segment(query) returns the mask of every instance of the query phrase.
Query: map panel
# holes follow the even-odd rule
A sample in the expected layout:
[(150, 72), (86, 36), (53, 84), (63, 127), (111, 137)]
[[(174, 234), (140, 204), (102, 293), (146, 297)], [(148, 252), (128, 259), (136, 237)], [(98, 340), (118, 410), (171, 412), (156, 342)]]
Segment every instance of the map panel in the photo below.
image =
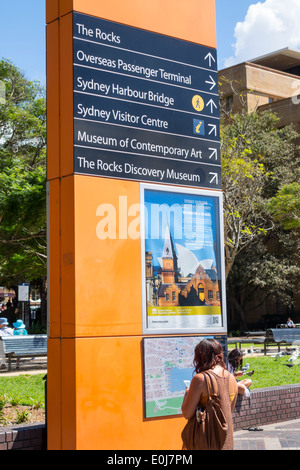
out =
[(160, 337), (143, 338), (144, 365), (144, 381), (145, 413), (145, 418), (151, 418), (175, 415), (181, 415), (181, 407), (185, 389), (184, 380), (192, 380), (194, 368), (193, 366), (194, 350), (199, 341), (204, 338), (213, 338), (220, 342), (223, 348), (224, 354), (226, 360), (227, 348), (227, 337), (224, 335), (216, 335), (212, 336)]

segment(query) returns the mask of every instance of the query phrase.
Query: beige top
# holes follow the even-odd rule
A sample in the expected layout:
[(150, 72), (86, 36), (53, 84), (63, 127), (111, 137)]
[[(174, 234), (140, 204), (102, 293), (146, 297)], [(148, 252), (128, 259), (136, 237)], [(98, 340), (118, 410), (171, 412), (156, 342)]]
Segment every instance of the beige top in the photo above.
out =
[(232, 391), (230, 394), (230, 374), (227, 374), (222, 377), (219, 376), (212, 371), (211, 371), (215, 378), (217, 383), (220, 397), (220, 405), (223, 412), (225, 416), (228, 427), (228, 431), (225, 442), (221, 450), (233, 450), (234, 445), (233, 436), (233, 429), (232, 408), (233, 402), (235, 406), (237, 394)]

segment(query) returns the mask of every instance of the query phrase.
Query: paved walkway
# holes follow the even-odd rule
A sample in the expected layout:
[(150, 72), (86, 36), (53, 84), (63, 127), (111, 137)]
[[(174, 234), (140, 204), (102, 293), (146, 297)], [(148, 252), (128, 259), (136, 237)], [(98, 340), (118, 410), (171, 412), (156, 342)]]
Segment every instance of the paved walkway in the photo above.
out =
[(33, 374), (47, 373), (47, 357), (39, 357), (31, 359), (21, 359), (20, 366), (17, 370), (15, 361), (13, 362), (12, 367), (10, 372), (7, 368), (3, 369), (0, 369), (0, 377), (11, 376)]
[(263, 431), (254, 431), (242, 430), (234, 432), (234, 450), (300, 450), (300, 419), (267, 425), (266, 426), (262, 425), (258, 426)]

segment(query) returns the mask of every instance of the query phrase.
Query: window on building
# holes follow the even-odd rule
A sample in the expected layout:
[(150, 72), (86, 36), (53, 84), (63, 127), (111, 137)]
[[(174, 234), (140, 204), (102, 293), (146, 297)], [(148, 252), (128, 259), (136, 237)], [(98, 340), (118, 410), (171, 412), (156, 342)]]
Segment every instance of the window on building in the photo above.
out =
[(204, 288), (203, 284), (200, 283), (198, 286), (198, 294), (203, 293), (204, 293)]
[(198, 296), (201, 301), (204, 301), (205, 299), (204, 288), (203, 284), (200, 283), (198, 286)]
[(269, 97), (268, 100), (269, 103), (273, 103), (278, 101), (278, 98), (273, 97)]
[(172, 292), (172, 301), (174, 302), (176, 298), (176, 296), (175, 292)]
[(166, 301), (169, 302), (169, 294), (166, 294)]
[(229, 115), (232, 112), (233, 108), (233, 95), (230, 95), (225, 98), (226, 100), (226, 111)]
[(208, 299), (211, 300), (213, 299), (213, 292), (214, 291), (210, 290), (208, 292)]

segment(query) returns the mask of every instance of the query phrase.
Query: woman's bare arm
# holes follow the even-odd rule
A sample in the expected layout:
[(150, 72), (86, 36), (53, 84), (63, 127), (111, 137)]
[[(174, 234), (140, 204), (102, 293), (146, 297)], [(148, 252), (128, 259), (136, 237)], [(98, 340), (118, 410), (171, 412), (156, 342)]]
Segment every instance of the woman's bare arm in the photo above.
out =
[(186, 392), (183, 400), (182, 409), (183, 416), (187, 419), (189, 419), (193, 416), (200, 401), (202, 393), (203, 393), (204, 389), (205, 382), (203, 374), (198, 374), (193, 377), (191, 382), (190, 387)]

